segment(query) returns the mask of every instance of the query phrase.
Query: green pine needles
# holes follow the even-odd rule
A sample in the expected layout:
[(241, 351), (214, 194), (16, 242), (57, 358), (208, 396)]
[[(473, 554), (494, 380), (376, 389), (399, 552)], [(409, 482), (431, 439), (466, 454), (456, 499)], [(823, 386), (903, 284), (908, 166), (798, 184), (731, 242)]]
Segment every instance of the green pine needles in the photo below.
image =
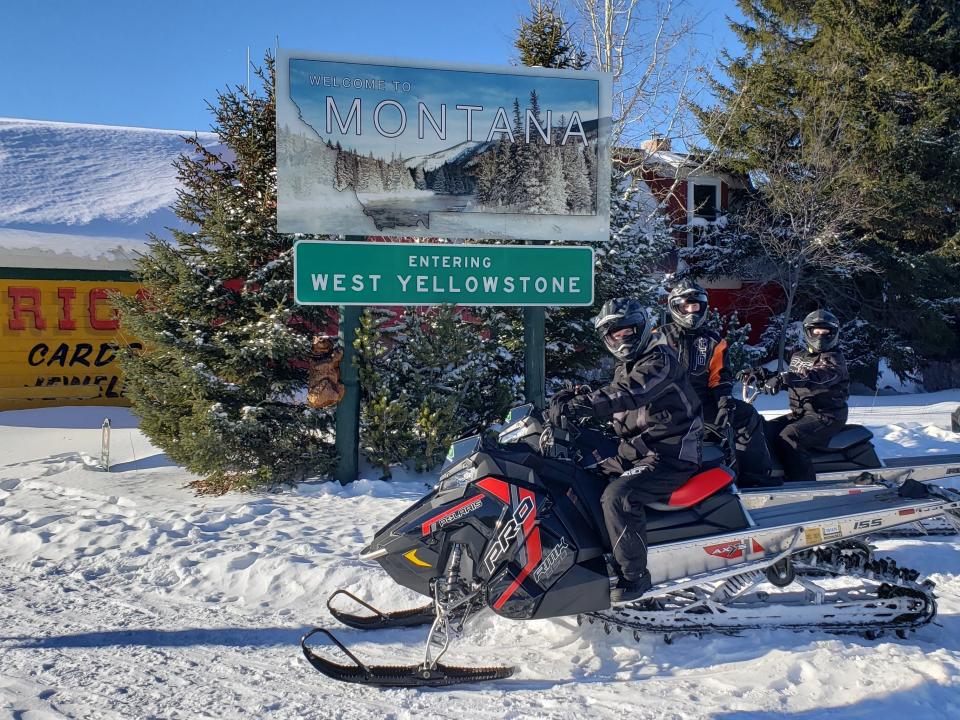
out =
[(190, 149), (176, 163), (181, 190), (173, 210), (193, 231), (172, 230), (171, 240), (152, 235), (148, 252), (138, 261), (137, 274), (146, 291), (140, 298), (115, 298), (126, 330), (146, 344), (144, 353), (127, 352), (121, 358), (129, 397), (145, 434), (176, 462), (201, 476), (192, 486), (204, 493), (291, 483), (330, 471), (335, 458), (331, 425), (332, 410), (315, 410), (304, 404), (312, 339), (329, 321), (324, 308), (295, 306), (292, 294), (292, 237), (276, 233), (276, 171), (274, 75), (273, 58), (267, 55), (265, 68), (258, 71), (262, 92), (237, 87), (221, 92), (211, 109), (221, 145), (207, 146), (197, 137), (185, 138)]
[(364, 399), (361, 420), (361, 439), (367, 458), (389, 478), (391, 465), (408, 461), (417, 472), (432, 469), (442, 461), (451, 442), (470, 432), (502, 419), (508, 407), (520, 398), (520, 380), (513, 357), (490, 336), (489, 328), (475, 319), (466, 322), (461, 309), (446, 305), (433, 308), (407, 308), (399, 317), (386, 310), (370, 309), (364, 314), (355, 344)]

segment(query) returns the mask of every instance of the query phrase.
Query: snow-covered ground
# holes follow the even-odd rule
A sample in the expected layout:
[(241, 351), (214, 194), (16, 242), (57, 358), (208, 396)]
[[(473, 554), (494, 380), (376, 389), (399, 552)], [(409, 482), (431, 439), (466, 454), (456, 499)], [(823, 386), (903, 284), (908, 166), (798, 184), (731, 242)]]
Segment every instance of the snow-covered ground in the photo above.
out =
[[(951, 536), (880, 541), (880, 549), (935, 579), (940, 600), (939, 622), (901, 640), (765, 631), (739, 637), (679, 638), (671, 646), (651, 635), (638, 642), (564, 619), (523, 623), (484, 617), (451, 652), (450, 662), (516, 664), (520, 671), (510, 681), (442, 690), (381, 690), (334, 683), (310, 668), (296, 645), (306, 627), (335, 624), (323, 604), (331, 590), (342, 586), (391, 609), (423, 600), (390, 582), (377, 566), (361, 563), (356, 556), (375, 530), (423, 494), (433, 477), (410, 476), (395, 482), (361, 481), (347, 487), (313, 482), (287, 493), (196, 497), (183, 485), (191, 479), (139, 434), (135, 417), (123, 409), (70, 408), (0, 413), (0, 716), (29, 719), (69, 717), (126, 718), (618, 718), (851, 718), (884, 717), (936, 718), (960, 716), (960, 540)], [(949, 432), (949, 412), (960, 403), (960, 391), (935, 394), (858, 399), (851, 420), (867, 423), (877, 434), (882, 455), (960, 451), (960, 435)], [(342, 629), (341, 636), (374, 661), (416, 660), (424, 635), (422, 628), (368, 634)], [(103, 416), (113, 420), (111, 473), (96, 470)], [(765, 415), (783, 409), (764, 397)]]

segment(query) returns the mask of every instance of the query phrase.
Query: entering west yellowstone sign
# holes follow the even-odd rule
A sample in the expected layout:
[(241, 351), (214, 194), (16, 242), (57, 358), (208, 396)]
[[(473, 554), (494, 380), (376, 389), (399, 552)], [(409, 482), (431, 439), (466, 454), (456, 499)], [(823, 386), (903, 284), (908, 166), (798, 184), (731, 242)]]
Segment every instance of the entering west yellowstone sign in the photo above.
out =
[(439, 65), (361, 58), (350, 59), (280, 50), (277, 67), (278, 231), (290, 233), (603, 241), (609, 236), (610, 122), (610, 80), (607, 74), (579, 71)]
[[(447, 303), (466, 305), (591, 305), (593, 301), (593, 249), (589, 247), (549, 247), (502, 245), (457, 245), (453, 244), (321, 242), (299, 241), (295, 247), (295, 299), (298, 304), (336, 304), (427, 305)], [(362, 262), (356, 259), (362, 250)]]

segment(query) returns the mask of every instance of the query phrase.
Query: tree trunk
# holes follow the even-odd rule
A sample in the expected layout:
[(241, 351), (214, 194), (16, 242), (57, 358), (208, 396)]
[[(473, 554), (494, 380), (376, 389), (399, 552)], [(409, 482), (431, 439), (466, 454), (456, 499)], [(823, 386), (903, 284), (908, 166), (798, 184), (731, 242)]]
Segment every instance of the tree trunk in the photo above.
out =
[(787, 304), (784, 313), (784, 320), (781, 326), (778, 348), (778, 363), (777, 368), (778, 372), (782, 372), (784, 365), (786, 335), (792, 313), (792, 309), (798, 283), (792, 282), (790, 287), (787, 292)]

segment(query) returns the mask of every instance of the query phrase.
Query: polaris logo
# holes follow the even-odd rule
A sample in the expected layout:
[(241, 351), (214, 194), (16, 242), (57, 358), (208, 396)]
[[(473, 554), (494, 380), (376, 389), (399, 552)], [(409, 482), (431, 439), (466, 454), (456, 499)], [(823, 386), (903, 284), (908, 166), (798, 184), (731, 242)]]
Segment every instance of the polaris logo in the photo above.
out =
[(482, 497), (469, 505), (460, 509), (453, 513), (439, 519), (436, 524), (438, 529), (439, 529), (450, 523), (460, 519), (478, 509), (479, 509), (483, 502)]
[(493, 543), (484, 561), (487, 570), (492, 573), (518, 535), (524, 521), (534, 509), (534, 504), (532, 498), (526, 497), (519, 504), (513, 514), (501, 530)]
[(952, 467), (946, 469), (945, 473), (948, 475), (960, 474), (960, 467)]

